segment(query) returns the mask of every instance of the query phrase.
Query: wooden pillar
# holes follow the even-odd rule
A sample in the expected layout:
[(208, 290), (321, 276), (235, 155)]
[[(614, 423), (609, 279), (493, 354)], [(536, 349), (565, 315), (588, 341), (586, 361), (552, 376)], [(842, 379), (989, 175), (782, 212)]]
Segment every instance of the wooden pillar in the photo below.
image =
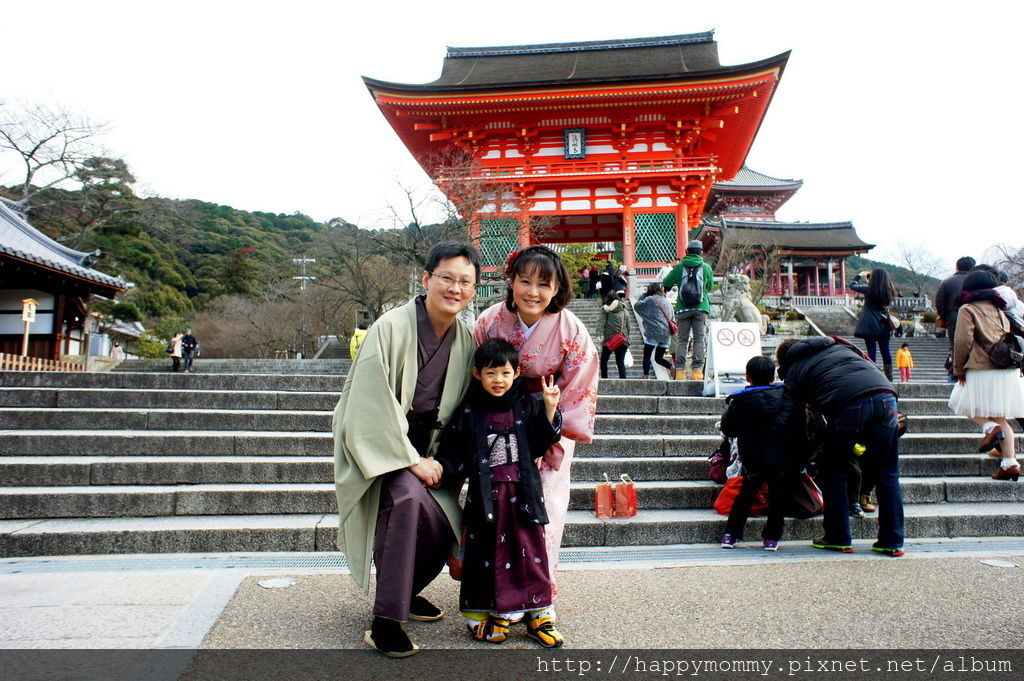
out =
[(63, 351), (64, 339), (64, 312), (65, 296), (61, 294), (55, 294), (53, 329), (52, 332), (54, 340), (51, 348), (50, 359), (57, 361), (61, 360), (61, 355)]
[(838, 265), (839, 265), (841, 276), (841, 289), (844, 296), (847, 295), (847, 281), (845, 267), (845, 258), (840, 258)]
[(686, 255), (685, 251), (688, 240), (688, 206), (679, 198), (676, 213), (676, 256), (677, 260), (681, 260)]
[(832, 258), (828, 258), (828, 270), (827, 278), (828, 286), (828, 295), (831, 297), (835, 297), (836, 293), (835, 289), (834, 268), (834, 262)]
[(814, 274), (815, 296), (821, 296), (820, 277), (820, 265), (816, 260), (814, 267)]
[(794, 288), (794, 272), (793, 263), (792, 259), (787, 261), (788, 283), (788, 293), (791, 297), (795, 295)]
[(528, 206), (520, 209), (518, 219), (519, 223), (518, 238), (518, 249), (521, 250), (530, 246), (532, 237), (530, 231), (530, 219)]
[(623, 240), (623, 265), (625, 265), (629, 274), (634, 276), (635, 250), (635, 233), (634, 216), (631, 202), (624, 204), (622, 216)]

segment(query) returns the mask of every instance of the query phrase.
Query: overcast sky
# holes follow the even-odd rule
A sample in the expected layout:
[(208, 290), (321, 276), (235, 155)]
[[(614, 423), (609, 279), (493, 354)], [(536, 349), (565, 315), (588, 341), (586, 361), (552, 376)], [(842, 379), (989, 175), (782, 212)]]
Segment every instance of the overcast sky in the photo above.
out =
[[(111, 154), (127, 159), (144, 194), (199, 199), (244, 209), (283, 213), (302, 212), (322, 221), (337, 216), (367, 227), (389, 225), (389, 205), (401, 204), (400, 183), (426, 193), (429, 182), (378, 111), (359, 76), (409, 83), (431, 82), (439, 75), (446, 46), (505, 45), (623, 38), (714, 31), (723, 65), (749, 63), (792, 49), (789, 63), (746, 163), (775, 177), (803, 179), (804, 187), (778, 214), (783, 220), (852, 221), (863, 240), (879, 245), (868, 257), (893, 261), (896, 242), (922, 244), (949, 263), (962, 254), (978, 257), (994, 243), (1024, 246), (1019, 214), (1010, 200), (1022, 190), (1022, 96), (1020, 23), (1010, 2), (983, 0), (972, 2), (697, 2), (649, 0), (641, 3), (518, 0), (504, 3), (439, 0), (432, 2), (186, 2), (18, 2), (4, 10), (2, 99), (63, 104), (111, 125), (104, 140)], [(0, 156), (0, 183), (17, 181), (17, 167)]]

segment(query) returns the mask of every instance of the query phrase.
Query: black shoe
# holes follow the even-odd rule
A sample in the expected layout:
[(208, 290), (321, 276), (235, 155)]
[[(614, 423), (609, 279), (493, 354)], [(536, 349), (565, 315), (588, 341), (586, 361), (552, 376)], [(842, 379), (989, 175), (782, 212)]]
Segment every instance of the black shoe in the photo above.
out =
[(414, 621), (425, 622), (431, 622), (439, 620), (443, 617), (444, 613), (438, 608), (424, 597), (420, 596), (414, 596), (410, 605), (409, 619)]
[(386, 656), (394, 658), (402, 658), (410, 656), (418, 652), (419, 648), (410, 641), (399, 622), (375, 616), (370, 631), (364, 631), (364, 643), (377, 650)]

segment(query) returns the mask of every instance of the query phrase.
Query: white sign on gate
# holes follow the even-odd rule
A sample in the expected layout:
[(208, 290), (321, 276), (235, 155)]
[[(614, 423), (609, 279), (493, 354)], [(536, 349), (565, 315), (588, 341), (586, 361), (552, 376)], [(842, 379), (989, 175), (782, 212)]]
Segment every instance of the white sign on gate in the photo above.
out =
[(760, 327), (758, 323), (724, 322), (709, 322), (708, 327), (708, 337), (709, 349), (707, 365), (706, 379), (713, 383), (715, 397), (721, 396), (722, 380), (724, 375), (742, 380), (745, 376), (746, 365), (750, 358), (762, 354), (761, 346)]

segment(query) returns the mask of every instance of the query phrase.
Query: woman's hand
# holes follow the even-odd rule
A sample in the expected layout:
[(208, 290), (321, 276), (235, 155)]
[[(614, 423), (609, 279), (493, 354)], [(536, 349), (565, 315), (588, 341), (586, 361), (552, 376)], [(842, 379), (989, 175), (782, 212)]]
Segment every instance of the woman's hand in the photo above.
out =
[(959, 385), (963, 385), (965, 384), (966, 376), (965, 374), (961, 375), (957, 375), (956, 378)]

